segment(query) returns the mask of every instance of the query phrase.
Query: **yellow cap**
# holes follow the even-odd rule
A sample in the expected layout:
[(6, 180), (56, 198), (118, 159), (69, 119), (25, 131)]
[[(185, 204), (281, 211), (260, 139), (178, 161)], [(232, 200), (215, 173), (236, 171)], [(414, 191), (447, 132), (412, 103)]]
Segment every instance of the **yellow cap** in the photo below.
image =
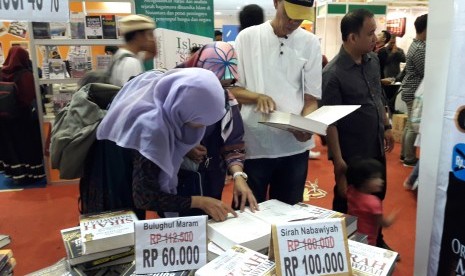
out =
[(292, 19), (297, 20), (303, 20), (307, 19), (308, 21), (311, 17), (312, 13), (313, 0), (284, 0), (284, 6), (287, 16)]

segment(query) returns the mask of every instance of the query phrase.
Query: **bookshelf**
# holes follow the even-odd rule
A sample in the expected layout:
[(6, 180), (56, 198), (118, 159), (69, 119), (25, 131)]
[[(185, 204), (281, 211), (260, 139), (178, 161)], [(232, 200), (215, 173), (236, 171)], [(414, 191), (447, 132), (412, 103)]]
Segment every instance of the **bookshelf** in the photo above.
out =
[[(39, 46), (119, 46), (124, 44), (124, 39), (66, 39), (59, 38), (43, 39), (34, 39), (32, 22), (28, 22), (28, 32), (30, 55), (32, 65), (40, 124), (40, 128), (44, 153), (44, 163), (47, 179), (47, 183), (55, 185), (73, 183), (75, 183), (79, 180), (64, 180), (57, 177), (57, 173), (52, 171), (49, 158), (47, 152), (48, 145), (54, 120), (53, 116), (46, 115), (44, 108), (41, 92), (40, 85), (48, 85), (46, 95), (53, 95), (52, 86), (57, 84), (64, 85), (74, 84), (78, 82), (80, 78), (67, 78), (53, 79), (39, 78), (39, 67), (42, 68), (42, 64), (39, 64)], [(70, 10), (76, 9), (76, 4), (78, 7), (78, 12), (82, 12), (86, 15), (95, 14), (133, 14), (135, 11), (135, 5), (133, 0), (70, 0)], [(124, 3), (130, 6), (126, 12), (120, 11), (113, 8), (102, 9), (100, 6), (94, 9), (95, 3), (109, 4), (120, 3)], [(93, 57), (91, 48), (88, 54)]]

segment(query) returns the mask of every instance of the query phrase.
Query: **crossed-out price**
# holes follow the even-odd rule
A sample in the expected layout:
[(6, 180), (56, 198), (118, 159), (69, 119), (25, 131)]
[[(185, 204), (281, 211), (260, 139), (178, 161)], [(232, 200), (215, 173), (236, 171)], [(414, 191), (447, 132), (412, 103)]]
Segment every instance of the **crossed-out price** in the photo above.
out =
[(296, 271), (301, 263), (305, 270), (305, 275), (314, 275), (330, 273), (336, 273), (345, 271), (345, 264), (343, 254), (339, 252), (337, 253), (325, 253), (324, 255), (316, 254), (307, 254), (302, 256), (299, 263), (300, 256), (284, 257), (283, 260), (284, 260), (285, 274), (287, 276), (292, 276), (296, 275)]
[(151, 245), (161, 243), (178, 243), (189, 242), (193, 242), (194, 238), (194, 234), (191, 230), (187, 232), (178, 232), (180, 233), (175, 232), (163, 234), (150, 234), (150, 243)]
[[(0, 0), (0, 10), (24, 10), (24, 0)], [(25, 4), (30, 4), (33, 10), (41, 11), (43, 7), (43, 0), (25, 0), (28, 2)], [(53, 12), (58, 12), (59, 10), (59, 0), (51, 0), (50, 11)]]
[(163, 265), (166, 266), (170, 265), (172, 266), (176, 265), (193, 264), (198, 264), (200, 257), (199, 246), (182, 246), (177, 249), (172, 247), (166, 247), (161, 250), (161, 256), (159, 255), (159, 251), (155, 248), (151, 249), (143, 249), (143, 267), (155, 267), (155, 261), (160, 257), (161, 257)]

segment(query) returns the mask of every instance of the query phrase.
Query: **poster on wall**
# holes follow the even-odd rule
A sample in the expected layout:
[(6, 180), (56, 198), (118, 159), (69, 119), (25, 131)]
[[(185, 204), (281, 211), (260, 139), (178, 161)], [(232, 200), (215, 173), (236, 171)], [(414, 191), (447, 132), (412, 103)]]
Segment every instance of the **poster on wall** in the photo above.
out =
[[(186, 33), (187, 34), (204, 37), (212, 41), (214, 34), (213, 0), (181, 0), (177, 1), (155, 0), (149, 1), (136, 1), (135, 6), (135, 10), (137, 14), (143, 14), (153, 18), (156, 22), (158, 28)], [(166, 64), (175, 64), (178, 60), (178, 53), (174, 52), (164, 52)], [(146, 69), (150, 69), (153, 64), (146, 64)]]
[(207, 37), (195, 35), (187, 33), (160, 28), (155, 31), (158, 51), (158, 55), (156, 59), (156, 68), (165, 69), (171, 69), (190, 58), (190, 51), (192, 47), (200, 47), (212, 41), (212, 39)]
[(456, 0), (455, 5), (453, 30), (446, 93), (446, 102), (443, 116), (444, 126), (441, 142), (441, 155), (439, 160), (438, 177), (436, 192), (435, 212), (433, 219), (433, 229), (432, 233), (428, 275), (465, 275), (465, 222), (462, 218), (465, 207), (465, 155), (465, 100), (462, 80), (465, 67), (465, 61), (462, 57), (465, 50), (465, 20), (463, 16), (465, 9), (465, 2)]
[(392, 34), (398, 37), (402, 37), (405, 35), (406, 29), (406, 17), (402, 17), (404, 18), (399, 18), (395, 19), (387, 20), (387, 25), (386, 29)]

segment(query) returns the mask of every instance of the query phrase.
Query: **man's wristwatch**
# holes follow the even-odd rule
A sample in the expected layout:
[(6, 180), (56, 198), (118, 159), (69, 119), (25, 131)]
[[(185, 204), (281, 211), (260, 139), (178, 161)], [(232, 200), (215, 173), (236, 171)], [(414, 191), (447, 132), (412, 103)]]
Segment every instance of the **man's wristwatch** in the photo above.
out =
[(235, 181), (236, 177), (241, 176), (243, 178), (245, 179), (243, 180), (247, 180), (248, 178), (247, 174), (243, 172), (236, 172), (233, 174), (233, 178)]

